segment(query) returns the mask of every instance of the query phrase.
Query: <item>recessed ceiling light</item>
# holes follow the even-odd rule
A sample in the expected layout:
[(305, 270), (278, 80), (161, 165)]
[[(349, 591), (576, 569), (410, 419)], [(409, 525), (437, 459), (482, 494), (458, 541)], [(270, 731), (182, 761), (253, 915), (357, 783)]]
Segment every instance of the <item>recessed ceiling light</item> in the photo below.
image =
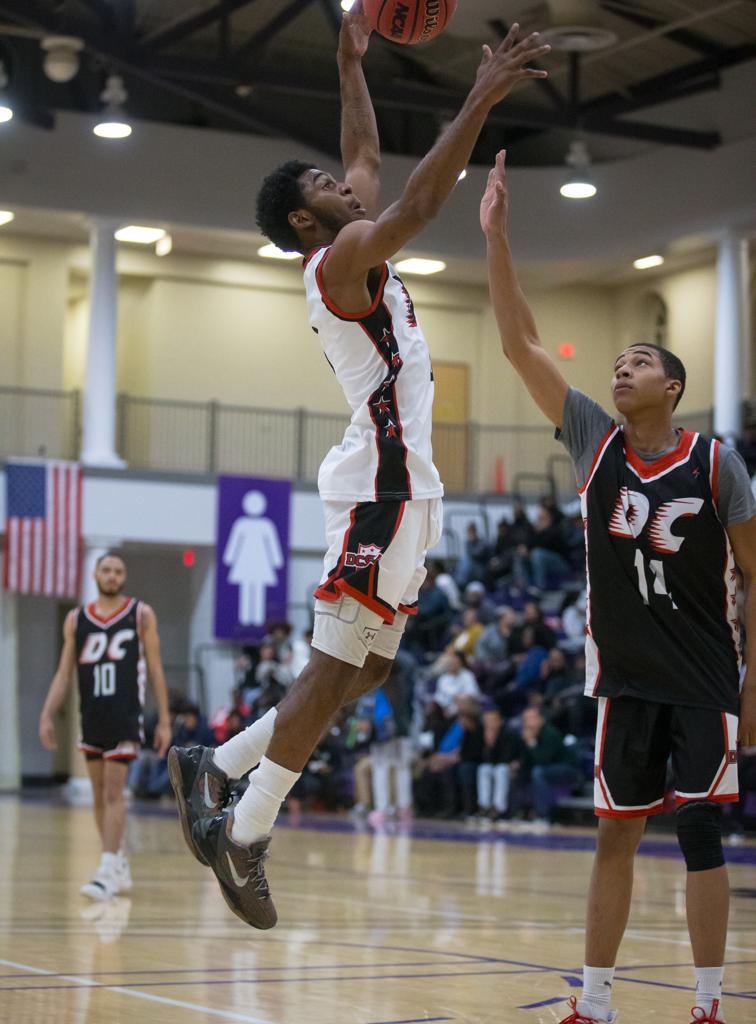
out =
[(592, 183), (588, 181), (570, 180), (562, 185), (560, 189), (560, 194), (564, 197), (574, 199), (581, 199), (590, 198), (596, 195), (597, 189)]
[(14, 219), (15, 215), (13, 212), (9, 211), (0, 210), (0, 225), (6, 224), (10, 222)]
[(0, 104), (0, 124), (11, 120), (13, 116), (13, 110), (9, 106)]
[(430, 275), (438, 273), (446, 269), (446, 262), (439, 260), (416, 258), (407, 258), (397, 263), (396, 266), (399, 271), (404, 273), (420, 275)]
[(265, 258), (285, 260), (294, 260), (302, 258), (302, 254), (294, 251), (286, 251), (282, 250), (272, 243), (267, 243), (257, 250), (258, 255)]
[(172, 236), (166, 233), (156, 241), (155, 252), (158, 257), (165, 257), (171, 253), (173, 245)]
[(117, 241), (141, 244), (153, 244), (164, 237), (166, 233), (164, 229), (135, 225), (130, 225), (120, 229), (115, 232), (115, 237)]
[(662, 265), (664, 262), (664, 257), (658, 254), (654, 254), (646, 257), (637, 259), (633, 261), (634, 268), (639, 270), (646, 269)]
[(356, 0), (341, 0), (341, 8), (345, 11), (350, 11), (354, 4)]
[(117, 139), (126, 138), (132, 134), (132, 128), (128, 123), (116, 120), (108, 120), (99, 123), (93, 127), (93, 133), (99, 137), (110, 139)]

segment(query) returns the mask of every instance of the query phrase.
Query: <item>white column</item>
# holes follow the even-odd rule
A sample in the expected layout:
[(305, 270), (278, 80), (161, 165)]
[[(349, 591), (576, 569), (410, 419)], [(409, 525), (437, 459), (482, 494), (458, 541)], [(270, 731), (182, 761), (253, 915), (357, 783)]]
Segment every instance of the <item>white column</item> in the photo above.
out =
[(113, 235), (118, 225), (111, 220), (96, 218), (91, 222), (90, 241), (91, 259), (89, 328), (83, 409), (83, 428), (81, 460), (86, 465), (121, 468), (125, 465), (115, 450), (116, 421), (116, 356), (117, 308), (116, 242)]
[[(0, 791), (10, 791), (18, 789), (20, 785), (20, 725), (18, 703), (19, 677), (18, 654), (17, 606), (18, 599), (15, 593), (0, 591), (0, 677), (3, 681), (3, 713), (0, 717)], [(2, 567), (3, 557), (0, 553), (0, 570)]]
[(750, 284), (750, 248), (748, 239), (743, 239), (739, 254), (740, 258), (739, 267), (740, 301), (741, 324), (740, 328), (742, 342), (740, 379), (741, 383), (740, 398), (744, 402), (752, 399), (751, 384), (752, 361), (753, 357), (751, 341), (751, 307)]
[(744, 258), (743, 249), (748, 245), (746, 240), (728, 232), (720, 241), (717, 268), (717, 298), (714, 361), (714, 432), (730, 443), (741, 430), (741, 375), (746, 345), (744, 333), (746, 318), (743, 308), (744, 290), (742, 279), (743, 268), (747, 266), (747, 250)]

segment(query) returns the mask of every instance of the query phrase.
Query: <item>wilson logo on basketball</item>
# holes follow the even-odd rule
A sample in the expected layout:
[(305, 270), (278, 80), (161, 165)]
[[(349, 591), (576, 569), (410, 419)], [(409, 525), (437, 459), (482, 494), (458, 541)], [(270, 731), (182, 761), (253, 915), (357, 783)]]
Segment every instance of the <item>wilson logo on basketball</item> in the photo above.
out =
[(422, 33), (419, 38), (420, 42), (428, 41), (434, 35), (439, 23), (440, 11), (440, 0), (427, 0), (425, 12), (425, 16)]
[(399, 38), (403, 37), (405, 30), (407, 18), (409, 13), (409, 6), (401, 2), (397, 4), (393, 14), (390, 29), (392, 37)]
[(359, 544), (357, 552), (347, 551), (345, 558), (345, 565), (352, 568), (363, 569), (376, 563), (382, 553), (383, 548), (373, 544)]

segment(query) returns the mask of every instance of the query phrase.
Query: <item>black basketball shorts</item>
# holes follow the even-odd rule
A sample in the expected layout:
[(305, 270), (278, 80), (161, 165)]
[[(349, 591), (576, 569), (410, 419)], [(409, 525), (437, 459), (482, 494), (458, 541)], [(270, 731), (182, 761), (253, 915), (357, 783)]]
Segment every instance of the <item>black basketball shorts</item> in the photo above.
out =
[(81, 725), (81, 734), (77, 748), (82, 751), (88, 760), (100, 759), (119, 761), (130, 761), (137, 757), (144, 741), (141, 716), (126, 715), (119, 721), (102, 718), (98, 719), (91, 716), (82, 716)]
[(715, 710), (659, 704), (630, 697), (609, 698), (599, 697), (595, 754), (594, 789), (595, 812), (597, 816), (622, 818), (647, 816), (663, 812), (667, 767), (670, 756), (677, 805), (697, 799), (731, 803), (738, 800), (737, 747), (738, 716)]

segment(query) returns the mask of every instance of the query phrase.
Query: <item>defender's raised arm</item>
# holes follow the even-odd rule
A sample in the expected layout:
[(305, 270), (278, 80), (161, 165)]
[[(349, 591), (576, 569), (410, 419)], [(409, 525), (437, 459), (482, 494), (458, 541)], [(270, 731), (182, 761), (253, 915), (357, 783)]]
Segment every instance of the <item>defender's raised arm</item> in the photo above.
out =
[(537, 405), (557, 427), (561, 427), (564, 405), (568, 390), (568, 385), (550, 356), (542, 346), (534, 319), (517, 279), (507, 236), (507, 195), (505, 169), (505, 152), (501, 151), (496, 158), (496, 164), (489, 174), (486, 190), (481, 202), (480, 211), (481, 227), (486, 237), (490, 293), (504, 353), (517, 371)]

